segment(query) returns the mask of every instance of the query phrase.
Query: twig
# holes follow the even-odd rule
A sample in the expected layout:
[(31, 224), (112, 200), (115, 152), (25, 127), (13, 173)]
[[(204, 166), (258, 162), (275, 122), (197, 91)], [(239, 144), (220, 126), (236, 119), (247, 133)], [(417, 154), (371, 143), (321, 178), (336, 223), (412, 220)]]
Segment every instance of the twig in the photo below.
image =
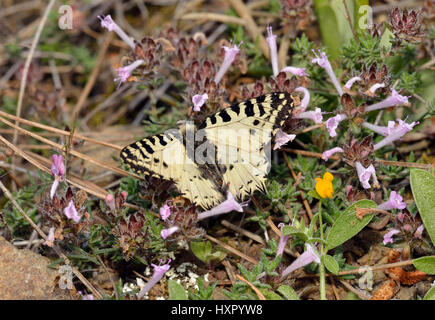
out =
[[(66, 136), (70, 136), (72, 132), (59, 129), (45, 125), (18, 117), (9, 114), (0, 110), (0, 116), (1, 116), (35, 127), (43, 129), (48, 131)], [(121, 150), (123, 147), (103, 141), (93, 139), (78, 133), (74, 132), (73, 138), (75, 138), (101, 145), (117, 150)]]
[[(392, 263), (374, 266), (364, 266), (364, 268), (368, 268), (372, 271), (388, 269), (392, 268), (401, 267), (413, 264), (413, 260), (406, 260), (404, 261), (403, 261)], [(360, 273), (360, 272), (361, 267), (356, 269), (340, 271), (338, 274), (340, 276), (345, 275), (356, 274)]]
[[(97, 299), (102, 299), (101, 295), (83, 275), (73, 266), (68, 258), (61, 251), (55, 244), (53, 248), (56, 253), (65, 263), (71, 267), (74, 273), (80, 280), (92, 293)], [(31, 218), (29, 218), (25, 212), (15, 200), (12, 195), (0, 180), (0, 187), (6, 196), (11, 202), (13, 205), (20, 213), (23, 217), (45, 241), (47, 237), (43, 231), (35, 224)]]
[(182, 20), (200, 20), (202, 19), (207, 20), (216, 21), (224, 23), (230, 23), (239, 25), (244, 26), (248, 25), (247, 24), (246, 20), (236, 17), (230, 16), (223, 14), (204, 12), (200, 12), (196, 13), (189, 13), (184, 15), (179, 18)]
[(265, 245), (266, 244), (264, 240), (259, 236), (256, 234), (239, 227), (233, 224), (232, 224), (226, 220), (222, 220), (221, 223), (224, 226), (247, 237), (263, 245)]
[(261, 300), (266, 300), (266, 299), (262, 293), (251, 283), (247, 280), (242, 277), (243, 276), (237, 275), (235, 276), (241, 281), (249, 285), (252, 289), (257, 295), (260, 299)]
[(73, 128), (78, 115), (94, 85), (96, 80), (98, 76), (108, 48), (112, 38), (114, 32), (109, 32), (105, 37), (101, 48), (98, 55), (96, 64), (78, 100), (73, 110), (71, 119), (70, 120), (70, 128)]
[[(271, 228), (274, 233), (279, 237), (283, 236), (282, 235), (282, 232), (276, 227), (272, 220), (270, 216), (266, 219), (266, 221)], [(299, 252), (295, 251), (294, 252), (286, 247), (284, 248), (284, 252), (285, 252), (291, 256), (295, 257), (296, 258), (300, 256)]]
[[(433, 168), (433, 164), (425, 164), (410, 162), (394, 161), (379, 159), (375, 159), (375, 162), (379, 164), (404, 167), (418, 168), (425, 169), (429, 169)], [(309, 151), (294, 149), (286, 148), (281, 148), (281, 150), (292, 153), (299, 154), (312, 157), (320, 158), (322, 157), (322, 153), (318, 153)], [(334, 155), (330, 157), (329, 158), (329, 159), (334, 160), (341, 160), (340, 156)]]
[(250, 12), (251, 10), (240, 0), (228, 0), (231, 5), (235, 10), (240, 17), (246, 21), (246, 30), (249, 34), (252, 40), (256, 41), (258, 37), (258, 43), (259, 47), (266, 59), (270, 60), (270, 55), (269, 48), (267, 44), (266, 40), (260, 31), (253, 18)]
[(360, 297), (361, 299), (366, 300), (370, 300), (371, 298), (371, 297), (363, 293), (358, 290), (355, 289), (355, 288), (345, 281), (340, 279), (339, 282), (349, 290), (351, 291)]
[(375, 161), (380, 164), (387, 165), (405, 167), (418, 168), (425, 169), (429, 169), (433, 168), (433, 165), (431, 164), (424, 164), (409, 162), (393, 161), (378, 159), (375, 160)]
[(354, 39), (357, 44), (359, 43), (359, 40), (355, 31), (354, 26), (352, 23), (348, 6), (347, 5), (346, 0), (341, 1), (343, 2), (346, 12), (346, 18), (348, 22), (353, 35)]
[[(16, 116), (20, 118), (22, 108), (23, 100), (27, 82), (28, 73), (31, 61), (44, 26), (47, 20), (49, 14), (56, 0), (50, 0), (50, 1), (46, 8), (43, 16), (39, 24), (31, 46), (30, 50), (26, 59), (22, 75), (19, 94), (17, 105)], [(16, 144), (18, 136), (16, 129), (13, 136), (13, 144)], [(18, 122), (15, 123), (18, 125)]]
[(251, 257), (246, 255), (238, 250), (230, 246), (215, 238), (211, 236), (206, 234), (205, 237), (206, 238), (211, 241), (214, 242), (225, 249), (238, 256), (245, 260), (246, 260), (254, 264), (255, 265), (259, 263), (260, 262)]
[[(310, 220), (313, 218), (313, 214), (311, 209), (306, 199), (304, 199), (305, 194), (301, 189), (300, 191), (300, 197), (303, 202), (305, 208), (307, 212), (308, 216)], [(283, 156), (284, 154), (284, 159), (291, 172), (292, 176), (296, 181), (297, 177), (288, 158), (286, 153), (284, 151)], [(315, 230), (317, 229), (315, 226)]]
[(282, 38), (278, 53), (278, 62), (279, 70), (280, 70), (286, 66), (286, 61), (288, 54), (288, 49), (290, 44), (290, 40), (287, 34), (285, 34)]
[[(104, 163), (98, 160), (81, 153), (74, 150), (69, 150), (70, 154), (77, 157), (88, 161), (101, 167), (112, 171), (124, 176), (132, 176), (139, 179), (143, 179), (138, 174), (131, 173)], [(0, 121), (20, 131), (25, 132), (30, 136), (46, 144), (50, 145), (59, 150), (64, 151), (65, 147), (59, 144), (53, 142), (34, 133), (21, 128), (16, 126), (10, 122), (0, 117)]]
[(341, 300), (337, 289), (335, 285), (334, 277), (331, 274), (329, 277), (331, 282), (331, 286), (335, 297), (337, 301), (338, 300)]
[(358, 219), (362, 220), (365, 215), (373, 213), (382, 213), (387, 215), (391, 218), (393, 219), (395, 217), (389, 212), (384, 210), (373, 208), (360, 208), (356, 206), (355, 209), (355, 214)]
[(96, 257), (101, 264), (105, 270), (109, 278), (112, 285), (114, 294), (117, 300), (119, 299), (118, 294), (116, 289), (116, 285), (112, 277), (112, 276), (107, 267), (99, 255), (96, 255)]
[[(2, 142), (8, 147), (16, 153), (42, 171), (50, 174), (51, 173), (50, 169), (49, 169), (41, 164), (37, 161), (32, 158), (27, 154), (15, 146), (10, 142), (2, 136), (0, 134), (0, 141)], [(70, 176), (70, 177), (66, 179), (67, 182), (74, 186), (84, 190), (85, 191), (100, 198), (104, 199), (107, 193), (102, 194), (91, 189), (90, 189), (76, 181), (76, 179)], [(91, 184), (88, 181), (87, 184)]]
[(236, 275), (229, 261), (225, 259), (225, 260), (222, 261), (222, 265), (223, 264), (225, 268), (232, 285), (234, 285), (234, 284), (236, 280)]

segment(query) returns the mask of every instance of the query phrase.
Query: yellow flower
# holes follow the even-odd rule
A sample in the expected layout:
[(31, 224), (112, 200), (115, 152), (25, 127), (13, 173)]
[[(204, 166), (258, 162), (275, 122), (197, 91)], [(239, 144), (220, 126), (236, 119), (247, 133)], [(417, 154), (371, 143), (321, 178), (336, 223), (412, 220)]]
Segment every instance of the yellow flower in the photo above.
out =
[(325, 197), (332, 198), (333, 192), (333, 187), (332, 182), (333, 178), (334, 178), (332, 174), (326, 171), (322, 178), (315, 178), (316, 182), (315, 188), (320, 197), (325, 198)]

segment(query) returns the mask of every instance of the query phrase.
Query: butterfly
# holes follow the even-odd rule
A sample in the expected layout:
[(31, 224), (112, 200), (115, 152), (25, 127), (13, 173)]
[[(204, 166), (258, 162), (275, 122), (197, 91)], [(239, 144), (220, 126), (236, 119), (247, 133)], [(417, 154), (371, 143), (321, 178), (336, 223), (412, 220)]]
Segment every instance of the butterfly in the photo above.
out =
[(291, 115), (294, 104), (292, 96), (288, 93), (276, 92), (267, 94), (242, 102), (237, 103), (208, 117), (196, 128), (192, 123), (186, 122), (177, 129), (171, 129), (166, 132), (144, 138), (129, 145), (122, 149), (120, 154), (122, 162), (133, 171), (140, 175), (153, 177), (172, 181), (182, 195), (193, 203), (205, 209), (210, 209), (225, 200), (225, 189), (232, 193), (238, 201), (243, 201), (255, 191), (266, 191), (265, 182), (266, 176), (270, 169), (270, 154), (272, 138)]

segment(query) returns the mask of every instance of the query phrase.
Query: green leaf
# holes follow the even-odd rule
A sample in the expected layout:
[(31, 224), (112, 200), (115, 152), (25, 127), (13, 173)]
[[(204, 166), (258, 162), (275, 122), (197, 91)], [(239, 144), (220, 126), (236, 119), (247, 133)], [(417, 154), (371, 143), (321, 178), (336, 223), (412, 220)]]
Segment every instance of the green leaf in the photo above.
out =
[(206, 263), (212, 263), (210, 262), (216, 263), (224, 259), (225, 258), (227, 253), (222, 250), (218, 249), (216, 249), (212, 250), (212, 245), (210, 241), (193, 241), (190, 243), (190, 247), (195, 256), (203, 262)]
[(370, 222), (374, 215), (373, 213), (365, 215), (361, 220), (356, 216), (356, 212), (355, 207), (362, 208), (376, 208), (376, 203), (370, 200), (365, 199), (356, 202), (349, 207), (343, 212), (339, 216), (331, 228), (326, 240), (327, 244), (327, 251), (334, 248), (348, 240), (354, 236), (359, 232)]
[(424, 225), (431, 239), (433, 244), (435, 245), (435, 176), (428, 172), (421, 169), (412, 169), (410, 175), (410, 180), (411, 188), (414, 198), (416, 204), (418, 209)]
[(433, 286), (426, 294), (423, 299), (424, 300), (435, 300), (435, 286)]
[(299, 296), (298, 295), (291, 286), (287, 285), (282, 285), (276, 290), (280, 293), (288, 300), (299, 300)]
[(260, 291), (264, 296), (267, 300), (283, 300), (281, 296), (272, 291), (264, 289), (259, 289)]
[(317, 199), (320, 200), (322, 199), (319, 194), (318, 194), (316, 190), (312, 189), (313, 190), (308, 191), (307, 195)]
[(323, 42), (329, 50), (331, 57), (335, 59), (338, 55), (338, 49), (341, 44), (341, 36), (339, 32), (339, 28), (337, 20), (336, 15), (330, 4), (328, 0), (315, 0), (314, 3), (315, 12), (318, 21)]
[(435, 256), (430, 256), (426, 257), (423, 257), (413, 260), (413, 263), (415, 267), (419, 270), (424, 272), (428, 274), (435, 274)]
[(169, 296), (169, 300), (188, 300), (188, 297), (186, 292), (184, 288), (180, 284), (173, 280), (168, 280), (168, 286)]
[(339, 270), (339, 266), (337, 261), (331, 256), (326, 254), (322, 257), (322, 261), (325, 266), (327, 270), (336, 275), (338, 274)]
[(354, 16), (355, 16), (354, 26), (356, 31), (361, 31), (366, 32), (369, 21), (368, 21), (370, 13), (369, 0), (355, 0)]

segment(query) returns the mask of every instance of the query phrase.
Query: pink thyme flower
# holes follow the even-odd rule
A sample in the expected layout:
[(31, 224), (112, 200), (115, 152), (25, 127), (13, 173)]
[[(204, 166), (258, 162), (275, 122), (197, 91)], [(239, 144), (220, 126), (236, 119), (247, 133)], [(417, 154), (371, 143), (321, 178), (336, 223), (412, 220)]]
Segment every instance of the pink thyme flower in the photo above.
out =
[(303, 119), (309, 119), (313, 121), (317, 124), (321, 124), (323, 119), (322, 114), (322, 112), (320, 108), (316, 108), (315, 111), (307, 111), (299, 113), (296, 117), (296, 118)]
[(365, 189), (369, 189), (371, 186), (369, 182), (370, 178), (373, 178), (373, 184), (378, 187), (378, 182), (374, 166), (372, 164), (366, 168), (363, 167), (361, 163), (357, 161), (356, 163), (356, 167), (358, 175), (358, 177), (361, 183)]
[(140, 59), (138, 60), (137, 60), (131, 64), (124, 67), (117, 68), (116, 70), (118, 74), (118, 77), (113, 80), (116, 82), (120, 81), (119, 82), (120, 84), (126, 82), (131, 75), (132, 71), (138, 67), (143, 63), (144, 63), (144, 60)]
[(277, 52), (276, 35), (273, 34), (271, 25), (267, 27), (267, 32), (268, 36), (266, 39), (266, 41), (269, 47), (270, 51), (270, 56), (272, 65), (273, 75), (277, 76), (279, 72), (278, 69), (278, 57)]
[(110, 210), (113, 211), (116, 209), (115, 204), (115, 200), (112, 194), (110, 194), (110, 193), (106, 195), (105, 199), (105, 203)]
[(64, 176), (65, 172), (65, 166), (63, 160), (63, 156), (54, 154), (52, 157), (52, 161), (51, 171), (54, 176), (58, 176), (60, 177)]
[(333, 84), (340, 96), (344, 95), (343, 94), (343, 91), (335, 75), (331, 65), (325, 53), (325, 52), (318, 50), (319, 54), (318, 56), (314, 50), (312, 50), (316, 58), (312, 59), (312, 63), (316, 63), (327, 72)]
[(357, 76), (352, 78), (347, 81), (344, 87), (345, 90), (350, 91), (353, 85), (356, 81), (361, 81), (362, 79), (363, 78)]
[(134, 50), (135, 48), (135, 44), (133, 40), (114, 22), (110, 15), (105, 16), (107, 17), (99, 16), (98, 17), (101, 22), (101, 26), (104, 28), (108, 29), (110, 31), (115, 31), (121, 39), (125, 42)]
[(278, 226), (280, 229), (281, 230), (280, 239), (277, 251), (276, 256), (281, 255), (283, 254), (284, 250), (284, 249), (289, 238), (289, 235), (284, 236), (283, 234), (283, 230), (284, 224), (282, 223), (281, 222)]
[(160, 234), (163, 239), (165, 239), (172, 235), (174, 233), (178, 231), (179, 231), (179, 227), (177, 226), (173, 226), (167, 229), (163, 229)]
[(407, 232), (411, 232), (413, 228), (412, 227), (410, 224), (406, 224), (401, 228)]
[(123, 192), (122, 190), (121, 195), (124, 201), (126, 201), (128, 196), (128, 192), (124, 191)]
[[(362, 125), (362, 126), (371, 130), (375, 132), (384, 136), (386, 136), (388, 135), (390, 131), (390, 127), (381, 126), (372, 124), (367, 122), (363, 122)], [(393, 123), (394, 125), (394, 120)]]
[(400, 119), (397, 119), (398, 123), (396, 126), (393, 121), (389, 121), (388, 128), (388, 135), (382, 140), (381, 141), (374, 145), (374, 150), (378, 150), (386, 145), (390, 144), (397, 140), (401, 138), (407, 133), (412, 130), (414, 126), (418, 124), (420, 122), (413, 122), (409, 124), (404, 121)]
[(55, 228), (53, 227), (51, 227), (49, 231), (49, 233), (47, 237), (46, 241), (43, 242), (44, 245), (51, 247), (55, 246), (54, 245), (55, 238), (54, 233)]
[(334, 147), (334, 148), (327, 150), (322, 153), (322, 159), (326, 161), (335, 153), (340, 152), (344, 152), (344, 150), (342, 148), (338, 147)]
[(400, 231), (396, 229), (393, 229), (384, 235), (383, 240), (383, 244), (385, 245), (389, 243), (393, 243), (393, 236), (399, 233), (400, 233)]
[(279, 129), (276, 134), (275, 137), (275, 144), (273, 150), (279, 149), (280, 147), (284, 145), (290, 141), (293, 141), (296, 136), (295, 134), (288, 134)]
[(209, 217), (214, 216), (233, 211), (243, 212), (243, 206), (244, 206), (248, 205), (243, 203), (242, 204), (238, 203), (234, 198), (234, 197), (230, 191), (228, 191), (227, 194), (227, 199), (215, 207), (209, 210), (203, 212), (198, 215), (197, 221), (199, 221)]
[(424, 229), (424, 225), (422, 223), (416, 230), (414, 234), (414, 238), (421, 239), (422, 239), (422, 237)]
[(389, 198), (389, 200), (377, 206), (378, 209), (383, 210), (400, 209), (400, 210), (405, 208), (406, 206), (406, 204), (403, 200), (402, 196), (395, 191), (391, 191)]
[(293, 74), (294, 75), (302, 77), (303, 76), (307, 76), (309, 75), (305, 72), (306, 68), (302, 68), (290, 66), (287, 66), (280, 71), (283, 72), (289, 72)]
[(73, 200), (72, 199), (69, 203), (69, 205), (64, 209), (64, 213), (68, 218), (73, 220), (77, 223), (79, 222), (81, 218), (78, 213), (75, 207)]
[(339, 114), (335, 116), (330, 118), (326, 121), (326, 127), (331, 137), (335, 137), (337, 135), (336, 130), (340, 122), (346, 119), (347, 117), (347, 116), (343, 114)]
[(64, 180), (65, 171), (65, 166), (63, 160), (63, 156), (54, 154), (52, 157), (52, 159), (51, 172), (54, 177), (54, 179), (50, 192), (50, 198), (52, 199), (57, 189), (59, 182)]
[(197, 94), (192, 97), (192, 101), (194, 105), (193, 111), (198, 112), (199, 112), (201, 108), (208, 99), (209, 98), (207, 93), (203, 93), (205, 94)]
[(281, 279), (285, 278), (288, 275), (292, 272), (313, 262), (320, 263), (320, 258), (313, 248), (310, 244), (306, 244), (306, 251), (302, 254), (289, 266), (283, 271), (281, 275)]
[(304, 87), (298, 87), (294, 90), (297, 92), (301, 92), (305, 95), (304, 96), (301, 102), (300, 108), (301, 112), (305, 112), (305, 111), (309, 104), (310, 100), (310, 95), (309, 90), (308, 90)]
[(88, 294), (85, 292), (84, 294), (82, 291), (78, 291), (78, 292), (81, 296), (83, 301), (84, 300), (94, 300), (94, 296), (92, 294)]
[(217, 85), (218, 84), (235, 59), (237, 55), (240, 51), (240, 46), (244, 42), (241, 42), (238, 46), (236, 45), (230, 47), (224, 46), (223, 47), (225, 51), (224, 61), (222, 63), (218, 72), (215, 77), (214, 81)]
[(154, 271), (153, 275), (151, 278), (148, 282), (137, 295), (137, 298), (140, 299), (158, 282), (159, 282), (165, 273), (170, 269), (170, 265), (171, 259), (169, 259), (167, 264), (161, 265), (162, 261), (161, 259), (160, 264), (160, 265), (151, 264), (152, 267), (153, 265)]
[(169, 217), (171, 213), (170, 208), (167, 204), (164, 204), (162, 208), (160, 208), (160, 215), (163, 221), (166, 221)]
[(408, 100), (409, 97), (400, 95), (395, 89), (390, 89), (392, 90), (392, 94), (388, 97), (382, 101), (374, 104), (365, 108), (364, 112), (369, 112), (375, 110), (382, 109), (390, 107), (397, 105), (406, 105), (409, 103)]
[(376, 95), (375, 94), (376, 90), (380, 88), (384, 88), (385, 86), (385, 84), (383, 83), (377, 83), (373, 85), (366, 91), (366, 94), (372, 97)]

